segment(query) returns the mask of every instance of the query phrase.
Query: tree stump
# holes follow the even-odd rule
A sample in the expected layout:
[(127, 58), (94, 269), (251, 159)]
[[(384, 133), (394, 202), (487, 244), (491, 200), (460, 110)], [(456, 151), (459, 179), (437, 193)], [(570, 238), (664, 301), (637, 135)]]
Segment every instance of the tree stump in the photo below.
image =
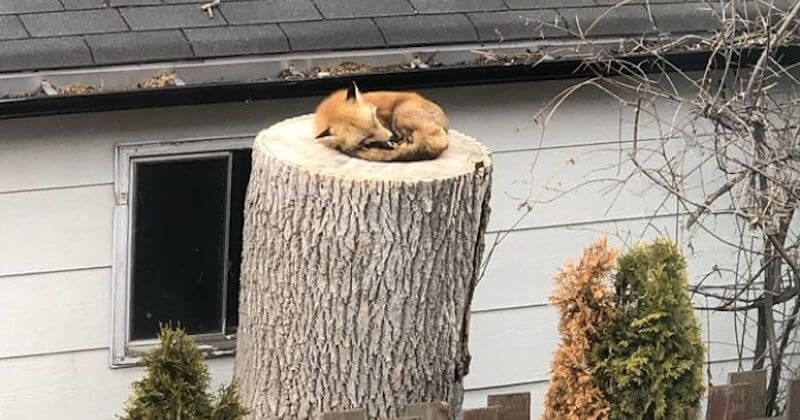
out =
[(478, 278), (489, 211), (491, 163), (485, 147), (453, 130), (449, 148), (436, 160), (405, 163), (380, 163), (351, 158), (313, 140), (312, 116), (302, 116), (276, 124), (258, 135), (253, 146), (253, 164), (246, 202), (235, 378), (253, 419), (309, 419), (325, 411), (366, 408), (370, 418), (393, 416), (401, 405), (443, 400), (458, 413), (463, 398), (463, 379), (469, 368), (468, 335), (470, 305)]

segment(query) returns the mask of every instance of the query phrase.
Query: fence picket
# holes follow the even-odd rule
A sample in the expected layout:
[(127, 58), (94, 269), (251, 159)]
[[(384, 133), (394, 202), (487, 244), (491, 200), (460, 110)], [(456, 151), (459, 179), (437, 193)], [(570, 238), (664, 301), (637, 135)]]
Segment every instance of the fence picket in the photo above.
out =
[(504, 420), (506, 419), (500, 416), (500, 406), (491, 406), (483, 408), (468, 409), (463, 411), (463, 420)]
[(450, 410), (448, 405), (443, 402), (430, 402), (428, 403), (413, 404), (402, 407), (399, 414), (402, 416), (416, 416), (423, 420), (450, 420)]
[(524, 393), (496, 394), (487, 396), (487, 406), (500, 406), (500, 418), (503, 420), (530, 420), (531, 402), (531, 396), (529, 391)]
[(744, 409), (745, 407), (744, 402), (748, 388), (748, 384), (735, 384), (731, 385), (712, 386), (709, 390), (708, 404), (706, 416), (706, 420), (746, 420)]
[(746, 418), (765, 416), (766, 406), (766, 398), (767, 376), (766, 370), (758, 370), (756, 371), (749, 371), (729, 373), (728, 380), (730, 384), (745, 384), (747, 387), (744, 403), (743, 411)]

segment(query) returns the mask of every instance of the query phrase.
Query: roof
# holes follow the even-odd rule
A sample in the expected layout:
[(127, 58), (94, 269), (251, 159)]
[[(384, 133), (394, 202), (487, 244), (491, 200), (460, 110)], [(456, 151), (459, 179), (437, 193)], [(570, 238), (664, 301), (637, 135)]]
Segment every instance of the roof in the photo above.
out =
[[(48, 69), (85, 68), (134, 63), (192, 60), (244, 56), (418, 46), (494, 43), (525, 40), (570, 38), (574, 32), (586, 30), (600, 15), (608, 14), (585, 35), (597, 37), (618, 36), (640, 36), (658, 29), (672, 33), (697, 32), (716, 27), (718, 22), (702, 2), (652, 0), (611, 8), (616, 0), (222, 0), (211, 17), (201, 8), (202, 2), (183, 0), (1, 0), (0, 5), (0, 73)], [(555, 23), (567, 30), (536, 25), (531, 22)]]

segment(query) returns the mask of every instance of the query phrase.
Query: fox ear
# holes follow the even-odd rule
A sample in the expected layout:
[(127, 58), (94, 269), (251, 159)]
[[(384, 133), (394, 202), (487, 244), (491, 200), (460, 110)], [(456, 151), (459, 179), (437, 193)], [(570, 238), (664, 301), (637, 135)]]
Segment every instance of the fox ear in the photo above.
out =
[(326, 128), (326, 129), (315, 137), (315, 139), (319, 139), (325, 137), (331, 136), (330, 128)]
[(349, 87), (347, 91), (347, 94), (346, 99), (349, 100), (354, 100), (359, 101), (361, 97), (360, 91), (359, 90), (355, 82), (353, 81)]

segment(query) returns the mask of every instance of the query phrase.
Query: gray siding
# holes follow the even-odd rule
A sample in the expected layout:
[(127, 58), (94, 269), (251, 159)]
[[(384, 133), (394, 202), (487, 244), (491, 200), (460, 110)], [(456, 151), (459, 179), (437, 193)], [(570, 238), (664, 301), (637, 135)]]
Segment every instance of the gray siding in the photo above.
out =
[[(46, 117), (0, 121), (0, 328), (7, 339), (0, 341), (0, 371), (7, 380), (0, 382), (0, 406), (8, 418), (110, 419), (122, 409), (131, 382), (143, 373), (138, 368), (113, 369), (108, 368), (110, 337), (114, 145), (121, 142), (160, 141), (206, 136), (251, 134), (283, 118), (312, 112), (318, 98)], [(466, 381), (466, 406), (483, 406), (487, 393), (530, 390), (534, 393), (535, 415), (546, 388), (551, 355), (558, 341), (556, 312), (547, 304), (554, 274), (565, 261), (574, 258), (601, 233), (612, 235), (615, 244), (676, 230), (675, 205), (657, 191), (632, 182), (618, 195), (605, 191), (601, 185), (589, 184), (558, 200), (560, 192), (585, 180), (588, 173), (616, 175), (613, 165), (631, 145), (630, 115), (622, 115), (616, 103), (600, 93), (588, 90), (569, 99), (544, 132), (530, 120), (536, 108), (569, 82), (540, 82), (487, 86), (435, 89), (424, 92), (442, 104), (451, 115), (453, 127), (486, 143), (494, 152), (493, 212), (488, 242), (515, 223), (519, 201), (528, 197), (532, 185), (549, 184), (550, 189), (536, 188), (534, 211), (520, 223), (497, 250), (476, 293), (471, 337), (472, 369)], [(730, 318), (723, 314), (707, 319), (712, 326), (712, 370), (719, 374), (737, 366), (726, 361), (736, 356)], [(229, 380), (232, 370), (232, 358), (210, 361), (217, 383)], [(709, 251), (693, 260), (692, 272), (704, 272), (725, 255)], [(644, 121), (641, 138), (657, 136), (655, 126)]]

